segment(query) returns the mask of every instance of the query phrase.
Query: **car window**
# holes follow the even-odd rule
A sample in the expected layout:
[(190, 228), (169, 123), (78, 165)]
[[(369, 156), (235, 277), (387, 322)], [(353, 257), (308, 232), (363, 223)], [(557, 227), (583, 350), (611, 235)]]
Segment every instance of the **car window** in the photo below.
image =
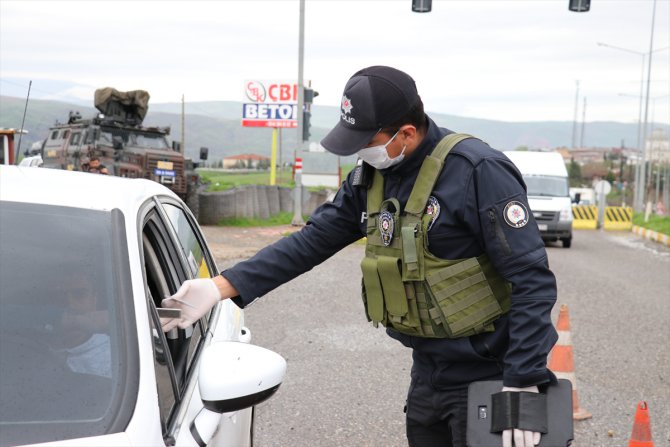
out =
[(210, 278), (216, 273), (213, 264), (207, 255), (207, 251), (204, 244), (204, 239), (197, 228), (196, 224), (192, 223), (184, 210), (170, 203), (164, 203), (163, 207), (169, 220), (177, 235), (181, 245), (182, 250), (188, 262), (191, 273), (194, 278)]
[(177, 401), (178, 390), (167, 340), (160, 328), (160, 322), (156, 322), (155, 314), (157, 314), (155, 301), (159, 297), (169, 295), (169, 288), (157, 254), (146, 233), (150, 230), (145, 227), (145, 233), (143, 237), (143, 247), (149, 303), (149, 312), (151, 336), (154, 353), (154, 365), (161, 418), (162, 431), (165, 435), (167, 428), (167, 423)]
[(122, 431), (130, 419), (137, 394), (139, 366), (132, 290), (123, 215), (119, 210), (99, 211), (35, 204), (0, 202), (0, 365), (0, 424), (1, 446), (63, 440)]
[[(163, 209), (179, 241), (182, 252), (187, 264), (192, 278), (210, 278), (216, 272), (212, 258), (205, 246), (203, 237), (199, 230), (197, 224), (193, 222), (182, 208), (172, 203), (163, 203)], [(191, 347), (188, 358), (189, 369), (197, 350), (197, 345), (200, 341), (201, 334), (197, 329), (191, 339)], [(206, 328), (211, 311), (198, 323)]]

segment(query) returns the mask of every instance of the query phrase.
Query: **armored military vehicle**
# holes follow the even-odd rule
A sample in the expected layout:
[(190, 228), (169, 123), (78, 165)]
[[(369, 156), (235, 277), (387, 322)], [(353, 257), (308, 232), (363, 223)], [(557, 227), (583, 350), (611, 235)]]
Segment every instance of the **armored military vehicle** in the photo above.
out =
[[(171, 189), (183, 199), (197, 217), (197, 187), (199, 183), (199, 177), (194, 169), (196, 165), (189, 159), (185, 159), (178, 142), (169, 143), (170, 127), (146, 127), (142, 124), (148, 110), (149, 93), (143, 90), (121, 92), (109, 87), (95, 90), (94, 105), (100, 113), (89, 119), (83, 119), (78, 112), (71, 112), (66, 123), (57, 123), (49, 129), (49, 134), (43, 143), (41, 153), (44, 167), (61, 169), (87, 171), (89, 161), (93, 158), (98, 158), (107, 169), (110, 175), (133, 178), (143, 178), (150, 179), (165, 185)], [(201, 159), (206, 159), (206, 151), (201, 150)]]

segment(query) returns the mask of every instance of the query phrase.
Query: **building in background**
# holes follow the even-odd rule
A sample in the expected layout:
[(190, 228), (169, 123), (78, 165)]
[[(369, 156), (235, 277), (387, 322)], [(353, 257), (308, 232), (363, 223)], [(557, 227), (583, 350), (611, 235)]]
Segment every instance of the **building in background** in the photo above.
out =
[(241, 154), (223, 158), (223, 169), (258, 169), (269, 168), (271, 158), (255, 154)]
[(646, 149), (648, 156), (648, 160), (654, 163), (670, 163), (670, 142), (667, 131), (663, 129), (657, 128), (652, 131), (651, 135), (646, 142)]

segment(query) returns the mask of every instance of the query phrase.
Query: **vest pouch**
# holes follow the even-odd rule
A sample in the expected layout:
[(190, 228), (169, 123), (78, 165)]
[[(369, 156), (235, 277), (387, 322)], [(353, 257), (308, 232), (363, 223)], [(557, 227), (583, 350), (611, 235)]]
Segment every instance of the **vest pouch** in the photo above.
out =
[(423, 246), (423, 239), (420, 227), (420, 221), (402, 226), (401, 230), (403, 263), (402, 276), (402, 281), (421, 281), (424, 279)]
[(377, 259), (369, 257), (365, 257), (361, 263), (361, 267), (363, 275), (363, 298), (368, 319), (372, 321), (376, 325), (384, 320), (384, 299), (380, 279), (377, 270)]
[(390, 323), (402, 323), (403, 319), (408, 313), (408, 304), (404, 285), (402, 281), (400, 270), (401, 266), (400, 259), (386, 256), (378, 256), (377, 261), (377, 267), (382, 286), (384, 301), (387, 313), (387, 317)]
[(437, 323), (441, 323), (450, 338), (462, 337), (495, 330), (491, 323), (504, 313), (490, 286), (477, 258), (469, 258), (427, 274), (425, 283), (429, 298), (433, 307), (430, 311), (430, 317)]

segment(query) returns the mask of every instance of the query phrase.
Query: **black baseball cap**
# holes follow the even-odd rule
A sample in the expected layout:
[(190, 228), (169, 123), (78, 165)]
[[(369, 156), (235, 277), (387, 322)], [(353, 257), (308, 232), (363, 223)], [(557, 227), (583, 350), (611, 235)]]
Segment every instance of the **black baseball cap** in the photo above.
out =
[(322, 146), (331, 153), (343, 156), (352, 155), (367, 145), (380, 129), (390, 126), (405, 115), (417, 104), (419, 97), (414, 80), (404, 72), (388, 66), (372, 66), (363, 69), (354, 74), (346, 84), (342, 98), (340, 120), (321, 142)]

